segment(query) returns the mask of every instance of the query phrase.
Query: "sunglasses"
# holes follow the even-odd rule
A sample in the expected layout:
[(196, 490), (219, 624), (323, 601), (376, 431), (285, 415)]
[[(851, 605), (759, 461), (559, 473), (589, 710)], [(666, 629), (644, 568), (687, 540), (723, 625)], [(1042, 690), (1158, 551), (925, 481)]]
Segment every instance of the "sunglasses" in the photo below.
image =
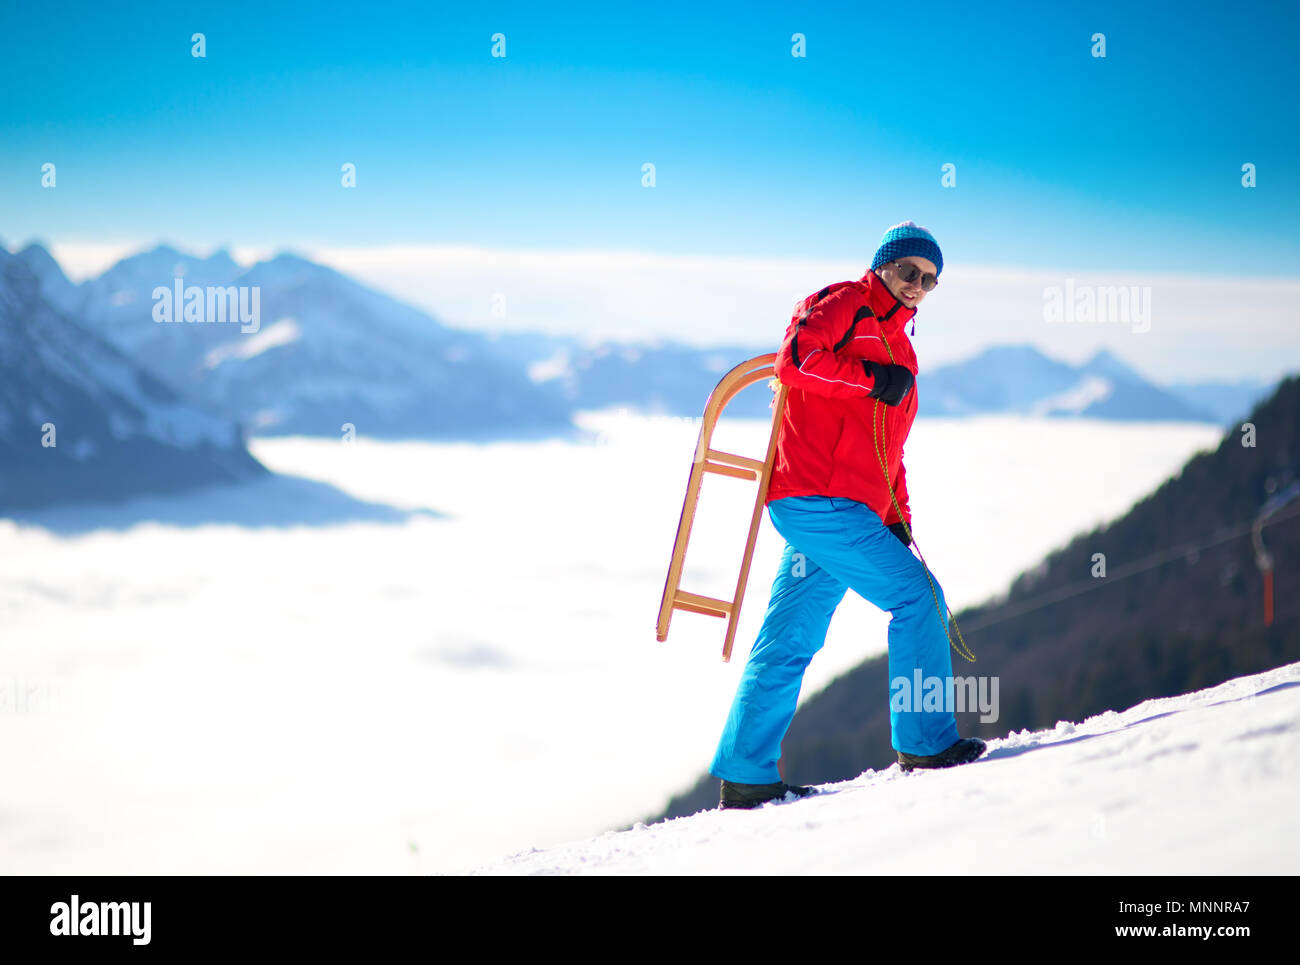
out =
[(910, 263), (895, 261), (893, 265), (896, 272), (904, 283), (911, 284), (921, 277), (921, 286), (924, 291), (929, 292), (937, 286), (938, 280), (936, 274), (926, 273), (922, 274), (921, 269)]

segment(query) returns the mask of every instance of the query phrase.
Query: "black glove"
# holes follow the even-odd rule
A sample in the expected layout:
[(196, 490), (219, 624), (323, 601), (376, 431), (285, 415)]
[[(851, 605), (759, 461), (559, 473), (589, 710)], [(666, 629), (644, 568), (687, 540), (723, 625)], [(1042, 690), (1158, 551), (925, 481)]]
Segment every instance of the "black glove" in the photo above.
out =
[(898, 523), (892, 524), (887, 528), (902, 542), (905, 547), (910, 546), (911, 540), (903, 523)]
[(863, 365), (868, 375), (873, 378), (874, 387), (870, 393), (870, 397), (877, 398), (889, 406), (898, 405), (912, 388), (914, 384), (914, 376), (906, 366), (891, 364), (887, 365), (863, 359)]

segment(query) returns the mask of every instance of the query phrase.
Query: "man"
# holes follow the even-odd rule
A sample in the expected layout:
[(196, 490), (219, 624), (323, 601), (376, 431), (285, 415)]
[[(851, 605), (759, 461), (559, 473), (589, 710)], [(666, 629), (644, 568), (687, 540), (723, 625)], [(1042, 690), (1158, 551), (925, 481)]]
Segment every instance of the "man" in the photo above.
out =
[[(849, 588), (893, 615), (889, 627), (889, 678), (952, 677), (946, 602), (938, 582), (911, 550), (911, 522), (902, 449), (917, 412), (917, 359), (904, 329), (927, 294), (937, 285), (944, 261), (932, 234), (909, 221), (888, 229), (863, 279), (828, 286), (797, 305), (774, 369), (789, 390), (766, 502), (770, 520), (787, 542), (763, 625), (745, 668), (710, 771), (722, 781), (720, 807), (746, 808), (813, 789), (784, 784), (777, 767), (781, 741), (792, 719), (806, 665), (823, 644), (831, 616)], [(986, 749), (983, 740), (959, 738), (953, 713), (891, 704), (892, 744), (903, 769), (955, 766), (976, 759)]]

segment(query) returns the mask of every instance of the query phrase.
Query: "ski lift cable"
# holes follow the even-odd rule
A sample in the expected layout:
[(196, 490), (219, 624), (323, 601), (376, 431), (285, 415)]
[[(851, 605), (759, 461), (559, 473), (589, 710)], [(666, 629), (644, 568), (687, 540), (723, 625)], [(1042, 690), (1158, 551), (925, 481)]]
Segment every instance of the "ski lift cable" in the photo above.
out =
[[(1155, 568), (1176, 559), (1193, 555), (1243, 536), (1254, 529), (1256, 520), (1247, 523), (1239, 524), (1226, 531), (1220, 531), (1213, 537), (1198, 543), (1185, 543), (1158, 552), (1118, 568), (1109, 576), (1073, 583), (1033, 598), (996, 617), (968, 624), (967, 630), (977, 631), (1027, 613)], [(1300, 514), (1300, 503), (1285, 511), (1274, 510), (1267, 520), (1270, 525)]]

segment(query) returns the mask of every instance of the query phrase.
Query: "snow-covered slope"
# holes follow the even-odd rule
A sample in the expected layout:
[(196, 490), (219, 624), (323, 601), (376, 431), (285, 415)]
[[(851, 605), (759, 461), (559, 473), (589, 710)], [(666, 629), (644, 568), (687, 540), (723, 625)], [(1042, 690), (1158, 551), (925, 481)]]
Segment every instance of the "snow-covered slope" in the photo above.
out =
[(1147, 701), (1121, 712), (1108, 712), (1079, 723), (1059, 722), (1053, 730), (1016, 733), (991, 742), (984, 759), (947, 770), (903, 774), (896, 766), (825, 787), (818, 797), (744, 812), (715, 810), (548, 849), (523, 852), (473, 870), (477, 874), (1162, 874), (1294, 874), (1300, 867), (1300, 835), (1296, 835), (1296, 803), (1300, 790), (1300, 664), (1293, 664), (1186, 695)]

